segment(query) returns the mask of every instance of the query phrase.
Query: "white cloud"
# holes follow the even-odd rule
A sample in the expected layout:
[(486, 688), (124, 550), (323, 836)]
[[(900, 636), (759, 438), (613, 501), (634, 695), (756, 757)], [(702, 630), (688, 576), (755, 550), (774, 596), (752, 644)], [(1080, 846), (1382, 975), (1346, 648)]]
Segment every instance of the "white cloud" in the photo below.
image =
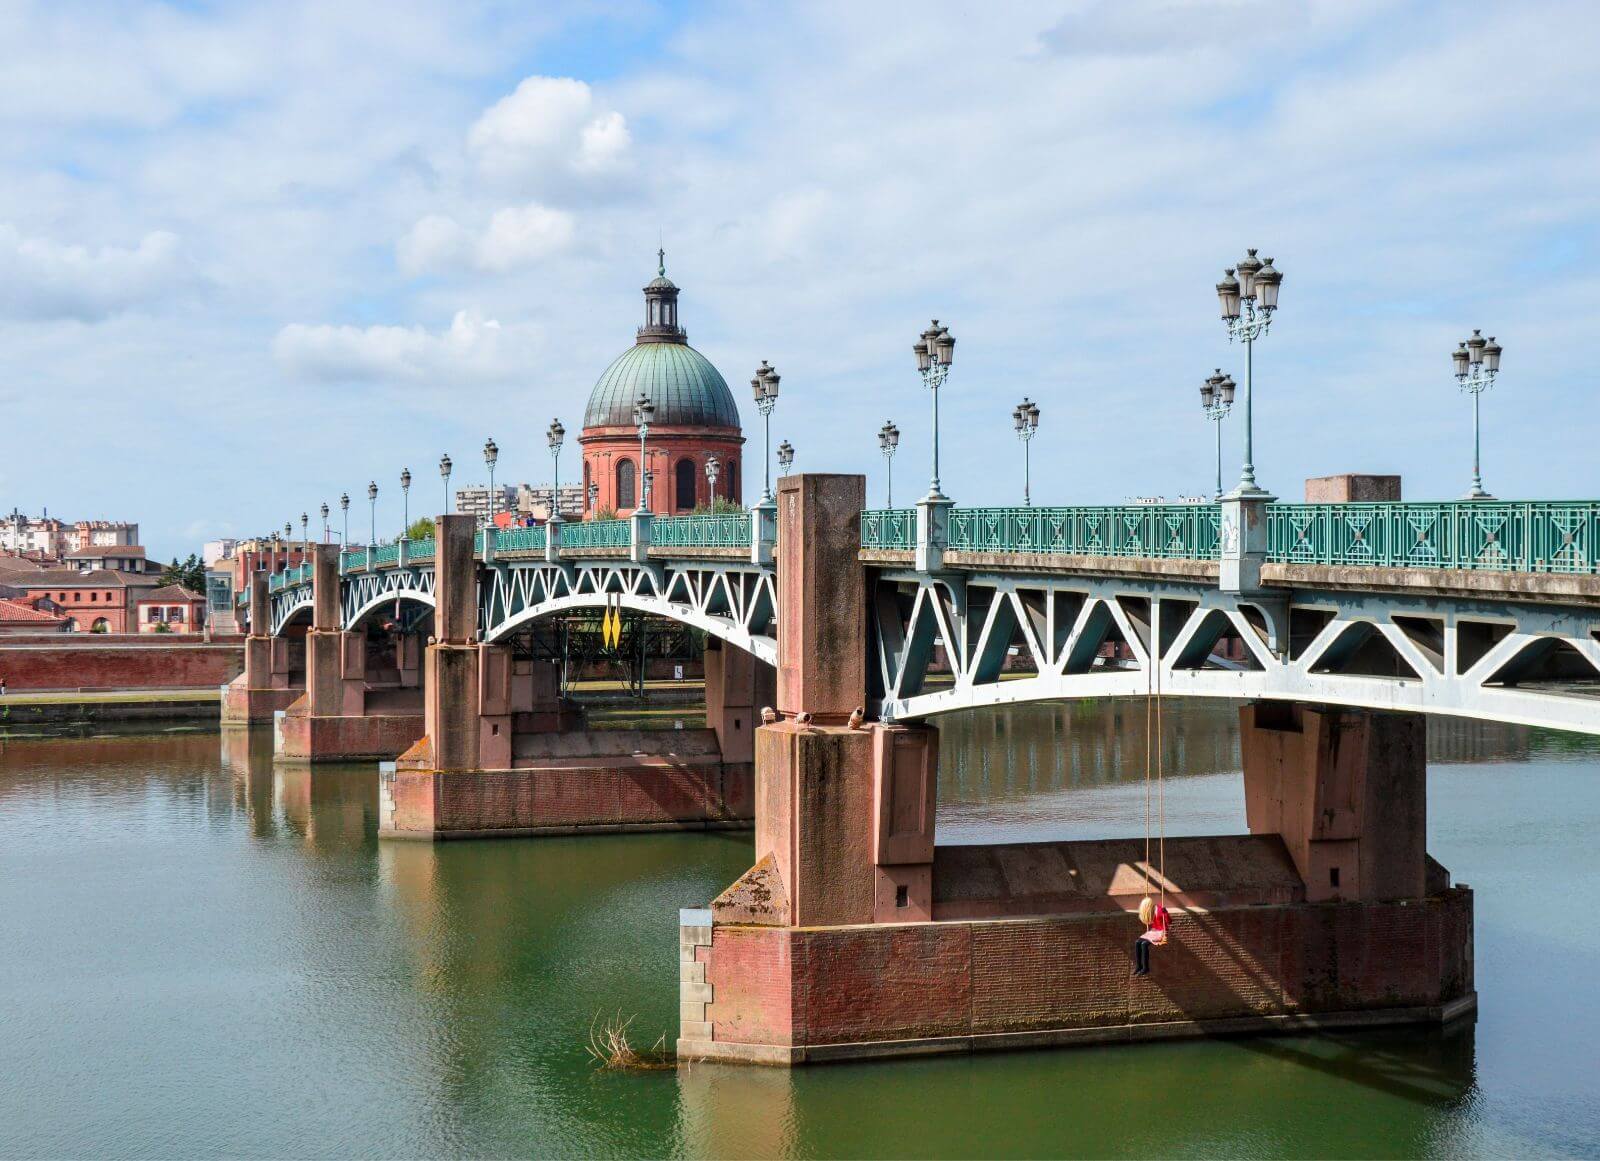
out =
[(524, 373), (541, 345), (538, 329), (528, 325), (507, 327), (470, 309), (457, 312), (447, 330), (433, 332), (423, 327), (289, 324), (274, 339), (273, 354), (280, 364), (300, 378), (322, 381), (393, 381), (424, 382), (499, 381)]
[(10, 223), (0, 223), (0, 314), (18, 318), (93, 321), (176, 293), (195, 280), (195, 273), (181, 251), (177, 236), (164, 230), (147, 233), (134, 248), (108, 246), (92, 249), (84, 245), (64, 244), (45, 238), (24, 236)]
[(506, 207), (495, 212), (482, 232), (476, 235), (446, 215), (431, 214), (418, 221), (397, 244), (397, 258), (403, 271), (413, 274), (469, 269), (497, 274), (537, 264), (569, 249), (577, 235), (574, 215), (533, 202), (522, 206)]
[(525, 187), (559, 186), (572, 177), (593, 178), (622, 171), (631, 147), (631, 135), (621, 112), (599, 108), (589, 85), (576, 79), (533, 76), (521, 81), (516, 90), (486, 110), (468, 132), (468, 148), (481, 172), (489, 178)]

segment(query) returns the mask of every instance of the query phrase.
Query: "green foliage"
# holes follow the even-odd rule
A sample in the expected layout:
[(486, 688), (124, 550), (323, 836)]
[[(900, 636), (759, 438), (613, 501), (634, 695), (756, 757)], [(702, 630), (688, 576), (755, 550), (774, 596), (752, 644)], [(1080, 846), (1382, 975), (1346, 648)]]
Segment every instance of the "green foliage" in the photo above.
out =
[(203, 593), (205, 589), (205, 569), (203, 563), (196, 554), (191, 553), (186, 560), (180, 562), (175, 558), (172, 563), (163, 570), (159, 578), (161, 584), (177, 584), (194, 593)]
[(708, 504), (702, 502), (692, 510), (691, 515), (724, 515), (743, 514), (746, 510), (743, 506), (723, 497), (717, 497)]
[(174, 630), (165, 622), (157, 622), (152, 631), (158, 634), (170, 633)]
[(104, 634), (109, 632), (108, 625), (103, 621), (98, 621), (91, 626), (90, 633)]
[(406, 537), (414, 541), (434, 538), (436, 530), (434, 518), (425, 516), (414, 520), (405, 533)]
[(614, 520), (618, 518), (617, 510), (613, 507), (608, 507), (597, 508), (594, 518), (596, 520)]

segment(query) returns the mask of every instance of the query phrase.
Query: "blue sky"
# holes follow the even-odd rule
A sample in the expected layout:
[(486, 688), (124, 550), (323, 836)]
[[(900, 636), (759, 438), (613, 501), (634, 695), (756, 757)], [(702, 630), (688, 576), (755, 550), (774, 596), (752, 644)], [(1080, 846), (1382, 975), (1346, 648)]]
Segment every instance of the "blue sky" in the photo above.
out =
[[(661, 236), (692, 341), (738, 386), (764, 357), (785, 376), (772, 439), (790, 438), (804, 470), (867, 471), (875, 502), (884, 490), (874, 431), (891, 416), (903, 430), (897, 499), (925, 485), (929, 410), (908, 346), (933, 315), (958, 334), (957, 363), (943, 399), (945, 489), (964, 505), (1018, 502), (1022, 467), (1008, 412), (1027, 393), (1043, 410), (1032, 461), (1038, 502), (1091, 503), (1205, 491), (1214, 463), (1196, 387), (1213, 366), (1244, 373), (1216, 315), (1212, 283), (1250, 245), (1285, 271), (1281, 316), (1257, 351), (1257, 471), (1263, 484), (1294, 498), (1306, 476), (1353, 470), (1403, 474), (1409, 499), (1453, 498), (1469, 483), (1470, 409), (1449, 376), (1448, 350), (1476, 326), (1506, 346), (1502, 380), (1486, 398), (1485, 483), (1506, 499), (1600, 496), (1594, 345), (1600, 205), (1600, 12), (1587, 3), (1261, 2), (1246, 0), (960, 4), (323, 3), (261, 5), (0, 4), (0, 507), (140, 521), (153, 554), (187, 553), (208, 536), (262, 532), (377, 479), (384, 525), (398, 524), (398, 471), (412, 468), (418, 509), (435, 505), (434, 464), (448, 450), (470, 482), (486, 435), (502, 447), (502, 479), (548, 480), (542, 431), (554, 415), (575, 429), (590, 385), (631, 338)], [(1237, 465), (1238, 422), (1225, 425), (1228, 466)], [(759, 419), (738, 390), (751, 436)]]

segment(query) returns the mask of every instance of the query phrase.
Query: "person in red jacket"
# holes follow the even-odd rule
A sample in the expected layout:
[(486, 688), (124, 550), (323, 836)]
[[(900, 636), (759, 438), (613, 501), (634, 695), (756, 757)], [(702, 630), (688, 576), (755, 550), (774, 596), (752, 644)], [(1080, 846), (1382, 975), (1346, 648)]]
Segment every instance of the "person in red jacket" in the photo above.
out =
[(1152, 945), (1160, 945), (1166, 942), (1170, 915), (1165, 906), (1157, 903), (1147, 896), (1140, 903), (1138, 914), (1147, 929), (1135, 940), (1135, 966), (1132, 974), (1136, 976), (1149, 975), (1149, 953)]

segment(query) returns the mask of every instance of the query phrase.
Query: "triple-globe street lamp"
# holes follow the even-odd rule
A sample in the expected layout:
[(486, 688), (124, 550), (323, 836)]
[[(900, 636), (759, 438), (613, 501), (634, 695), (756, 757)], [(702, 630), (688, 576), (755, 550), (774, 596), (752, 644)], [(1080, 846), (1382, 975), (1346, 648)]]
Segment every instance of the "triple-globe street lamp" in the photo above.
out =
[(341, 549), (347, 549), (349, 544), (348, 521), (348, 513), (350, 505), (350, 498), (348, 493), (341, 493), (340, 504), (343, 523), (341, 541)]
[(777, 459), (782, 475), (786, 476), (792, 466), (795, 456), (795, 449), (786, 439), (781, 442), (777, 451)]
[(878, 447), (887, 464), (887, 489), (886, 506), (892, 509), (892, 461), (899, 445), (900, 431), (892, 421), (886, 421), (878, 433)]
[(917, 368), (925, 386), (930, 389), (932, 396), (932, 473), (928, 501), (947, 501), (941, 490), (939, 475), (939, 432), (938, 391), (947, 377), (953, 358), (954, 338), (947, 327), (941, 326), (935, 318), (929, 328), (922, 332), (913, 348)]
[(552, 421), (547, 431), (547, 443), (554, 460), (553, 474), (552, 497), (548, 523), (559, 523), (561, 519), (559, 509), (559, 457), (564, 443), (565, 429), (557, 417)]
[(1026, 396), (1023, 401), (1014, 408), (1012, 414), (1015, 431), (1024, 448), (1024, 472), (1025, 476), (1024, 499), (1025, 506), (1031, 506), (1031, 464), (1029, 451), (1032, 440), (1037, 433), (1040, 415), (1040, 408)]
[(1481, 440), (1480, 435), (1480, 394), (1492, 386), (1498, 373), (1502, 349), (1493, 336), (1484, 340), (1480, 330), (1474, 330), (1472, 337), (1458, 345), (1452, 356), (1454, 373), (1461, 390), (1471, 394), (1473, 401), (1473, 476), (1471, 490), (1465, 498), (1471, 500), (1485, 500), (1494, 498), (1482, 487), (1480, 463)]
[(484, 448), (484, 457), (489, 477), (489, 523), (493, 523), (494, 516), (498, 514), (498, 496), (495, 489), (495, 473), (498, 457), (498, 447), (491, 436), (486, 441)]
[(452, 501), (450, 489), (450, 480), (453, 467), (451, 457), (446, 453), (441, 456), (439, 467), (445, 498), (444, 514), (450, 514), (452, 507)]
[(1235, 398), (1236, 386), (1234, 379), (1217, 368), (1213, 375), (1204, 380), (1200, 388), (1203, 413), (1216, 426), (1216, 490), (1214, 499), (1220, 500), (1222, 495), (1222, 444), (1221, 423), (1230, 411)]
[(764, 421), (764, 456), (763, 460), (764, 484), (762, 504), (771, 504), (770, 476), (771, 447), (770, 442), (770, 416), (775, 407), (779, 393), (780, 375), (764, 359), (750, 380), (755, 404)]
[(1240, 480), (1233, 494), (1240, 496), (1263, 496), (1266, 492), (1256, 484), (1253, 461), (1253, 411), (1252, 407), (1253, 343), (1267, 332), (1277, 307), (1282, 274), (1274, 268), (1272, 259), (1259, 260), (1256, 249), (1249, 249), (1244, 259), (1225, 271), (1224, 279), (1216, 285), (1222, 317), (1228, 329), (1229, 341), (1242, 340), (1246, 348), (1246, 376), (1243, 403), (1244, 418), (1243, 459)]
[(412, 480), (411, 474), (408, 468), (403, 468), (400, 478), (400, 483), (403, 495), (403, 521), (401, 539), (409, 539), (410, 526), (409, 515), (409, 490)]
[(716, 493), (716, 486), (720, 471), (720, 462), (717, 456), (713, 454), (707, 457), (704, 469), (708, 484), (710, 510), (715, 511)]
[(329, 506), (325, 501), (321, 503), (319, 510), (323, 526), (323, 531), (322, 542), (327, 543), (329, 536), (329, 527), (328, 520), (330, 512)]
[(375, 481), (371, 481), (367, 490), (371, 522), (369, 544), (372, 548), (377, 546), (375, 509), (376, 501), (379, 491)]
[(650, 424), (655, 408), (648, 395), (641, 393), (634, 405), (633, 418), (638, 431), (640, 447), (639, 462), (639, 500), (638, 510), (649, 511), (651, 485), (651, 475), (646, 468), (646, 442)]

